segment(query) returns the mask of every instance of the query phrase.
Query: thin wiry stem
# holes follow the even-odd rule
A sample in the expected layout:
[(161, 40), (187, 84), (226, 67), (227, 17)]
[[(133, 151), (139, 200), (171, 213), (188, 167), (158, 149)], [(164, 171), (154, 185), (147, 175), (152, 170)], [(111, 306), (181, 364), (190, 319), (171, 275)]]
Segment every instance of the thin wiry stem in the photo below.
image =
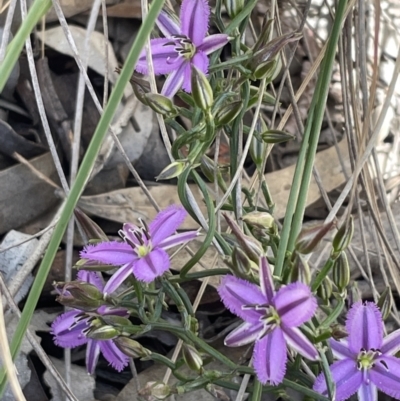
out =
[[(64, 173), (61, 164), (55, 145), (47, 118), (37, 74), (35, 65), (33, 52), (30, 38), (28, 37), (25, 43), (27, 53), (29, 69), (30, 71), (36, 101), (43, 128), (54, 163), (63, 189), (66, 194), (69, 192), (69, 187)], [(21, 13), (23, 21), (26, 17), (27, 13), (27, 8), (26, 1), (24, 0), (20, 2), (21, 8)]]
[(0, 346), (0, 356), (5, 368), (12, 392), (14, 396), (17, 401), (26, 401), (17, 377), (16, 370), (10, 352), (9, 345), (7, 340), (7, 336), (3, 311), (2, 297), (0, 295), (0, 339), (1, 337)]
[[(79, 401), (75, 396), (71, 390), (57, 370), (48, 356), (39, 343), (34, 334), (28, 329), (26, 333), (27, 339), (36, 353), (39, 358), (49, 372), (58, 383), (62, 391), (69, 397), (70, 401)], [(21, 317), (21, 313), (19, 309), (15, 303), (12, 296), (7, 287), (1, 275), (0, 276), (0, 285), (1, 291), (7, 301), (8, 306), (11, 308), (12, 312), (19, 318)]]

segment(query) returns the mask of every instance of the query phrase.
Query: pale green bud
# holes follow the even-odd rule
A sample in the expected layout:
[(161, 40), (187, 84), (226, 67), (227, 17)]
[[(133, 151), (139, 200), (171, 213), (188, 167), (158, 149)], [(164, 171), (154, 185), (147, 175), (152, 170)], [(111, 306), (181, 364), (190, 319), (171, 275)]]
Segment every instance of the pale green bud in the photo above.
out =
[(103, 299), (103, 293), (95, 286), (86, 282), (73, 281), (68, 283), (60, 282), (55, 282), (53, 285), (60, 295), (56, 299), (57, 301), (66, 306), (68, 306), (86, 311), (91, 311), (95, 310), (105, 303)]
[(318, 288), (317, 291), (317, 295), (323, 300), (326, 305), (329, 305), (329, 301), (332, 294), (333, 290), (332, 282), (328, 276), (326, 276), (321, 284)]
[(254, 238), (248, 236), (243, 233), (240, 228), (234, 220), (227, 214), (223, 213), (224, 218), (231, 229), (233, 234), (236, 238), (238, 243), (249, 258), (254, 262), (258, 264), (259, 263), (259, 259), (263, 253), (262, 248), (258, 241)]
[(270, 213), (266, 212), (253, 211), (248, 213), (242, 217), (242, 219), (245, 223), (255, 227), (264, 228), (268, 230), (269, 231), (272, 229), (274, 232), (276, 225), (276, 223), (274, 218)]
[(130, 338), (124, 336), (120, 336), (113, 341), (120, 351), (121, 351), (126, 355), (132, 358), (143, 358), (151, 355), (151, 351), (145, 348), (138, 342)]
[(97, 340), (108, 340), (113, 339), (117, 337), (121, 334), (119, 330), (112, 326), (106, 325), (105, 326), (95, 327), (89, 327), (88, 329), (84, 330), (86, 337)]
[(201, 158), (200, 167), (202, 172), (208, 180), (213, 184), (214, 180), (215, 176), (214, 177), (215, 170), (219, 167), (217, 167), (212, 159), (205, 155), (204, 154)]
[(242, 10), (244, 6), (244, 0), (224, 0), (224, 4), (228, 15), (231, 19), (234, 19)]
[(183, 359), (184, 359), (187, 366), (194, 371), (198, 372), (202, 369), (203, 363), (203, 361), (200, 355), (196, 349), (196, 348), (191, 345), (184, 343), (183, 342), (182, 349)]
[(338, 230), (338, 231), (335, 236), (332, 243), (335, 254), (341, 252), (347, 248), (350, 243), (354, 233), (354, 221), (352, 216), (350, 216), (350, 217)]
[(167, 97), (160, 94), (154, 93), (148, 93), (144, 95), (148, 106), (150, 107), (156, 112), (166, 117), (170, 118), (175, 117), (178, 113), (178, 109), (174, 105), (171, 99)]
[(393, 304), (393, 300), (391, 291), (389, 287), (387, 287), (381, 295), (377, 303), (377, 305), (380, 309), (382, 315), (382, 319), (385, 320), (389, 317)]
[(171, 389), (167, 384), (160, 382), (152, 381), (147, 383), (145, 387), (139, 391), (139, 394), (148, 398), (149, 399), (148, 397), (151, 396), (159, 400), (163, 400), (167, 398), (167, 397), (171, 395)]
[(291, 280), (292, 282), (296, 282), (298, 281), (303, 283), (307, 285), (310, 285), (311, 281), (311, 270), (307, 261), (303, 255), (297, 253), (294, 263), (291, 274)]
[(295, 139), (295, 136), (292, 135), (286, 132), (278, 130), (269, 130), (260, 134), (261, 139), (266, 143), (271, 144), (275, 144), (287, 142), (287, 141)]
[(348, 285), (350, 281), (350, 269), (348, 260), (345, 252), (341, 252), (335, 261), (332, 272), (332, 278), (334, 283), (337, 287), (340, 293), (344, 291)]
[(216, 126), (220, 126), (225, 125), (229, 123), (235, 118), (237, 117), (241, 110), (243, 105), (242, 101), (236, 101), (231, 103), (230, 103), (223, 106), (216, 112), (215, 117), (215, 124)]
[(334, 223), (330, 222), (325, 224), (318, 223), (311, 226), (303, 227), (301, 231), (296, 240), (295, 248), (298, 253), (303, 254), (307, 254), (312, 253), (323, 238), (329, 231), (333, 227)]
[(179, 176), (183, 171), (186, 166), (187, 163), (184, 161), (178, 160), (171, 163), (161, 171), (161, 172), (156, 178), (157, 181), (171, 179)]
[(213, 92), (210, 84), (207, 78), (203, 72), (193, 65), (191, 65), (191, 70), (192, 74), (191, 77), (191, 81), (192, 95), (195, 102), (198, 107), (205, 112), (209, 111), (213, 104)]

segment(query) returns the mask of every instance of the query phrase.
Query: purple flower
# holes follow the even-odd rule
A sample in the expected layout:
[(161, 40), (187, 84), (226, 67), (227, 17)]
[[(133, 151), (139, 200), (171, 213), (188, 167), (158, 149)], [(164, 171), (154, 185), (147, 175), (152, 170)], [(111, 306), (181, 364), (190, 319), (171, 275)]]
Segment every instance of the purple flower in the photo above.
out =
[(148, 226), (142, 221), (142, 228), (130, 223), (125, 223), (119, 233), (125, 242), (110, 241), (88, 246), (81, 252), (80, 257), (91, 262), (97, 262), (109, 264), (122, 267), (110, 278), (104, 289), (104, 293), (112, 293), (121, 285), (124, 280), (132, 274), (139, 280), (146, 282), (152, 282), (156, 277), (160, 276), (170, 268), (170, 258), (165, 250), (177, 245), (184, 243), (196, 237), (197, 231), (191, 231), (178, 234), (173, 234), (183, 222), (187, 214), (185, 210), (181, 207), (176, 205), (172, 205), (158, 214), (152, 222)]
[(260, 280), (261, 288), (244, 280), (231, 276), (226, 276), (219, 287), (218, 291), (223, 302), (230, 311), (243, 319), (244, 323), (229, 334), (224, 341), (226, 346), (241, 346), (256, 341), (253, 355), (254, 367), (259, 381), (265, 385), (269, 381), (273, 386), (283, 381), (286, 369), (287, 357), (286, 343), (291, 348), (310, 360), (315, 360), (319, 357), (315, 347), (305, 336), (298, 327), (312, 317), (317, 307), (317, 303), (308, 286), (299, 282), (293, 283), (283, 287), (275, 294), (272, 277), (266, 258), (262, 256), (260, 264)]
[[(330, 367), (333, 380), (336, 385), (336, 401), (341, 401), (347, 399), (357, 391), (359, 401), (377, 401), (377, 389), (396, 399), (400, 399), (400, 360), (394, 356), (400, 349), (400, 329), (383, 338), (383, 323), (381, 313), (377, 306), (371, 302), (357, 302), (352, 306), (347, 315), (346, 328), (349, 335), (347, 339), (335, 340), (330, 338), (330, 345), (335, 357), (340, 360), (336, 362)], [(314, 390), (326, 396), (327, 388), (325, 376), (321, 373), (315, 381)]]
[[(181, 8), (181, 25), (179, 26), (166, 12), (162, 11), (157, 20), (157, 25), (166, 38), (151, 39), (151, 50), (154, 66), (154, 70), (155, 74), (170, 74), (165, 83), (161, 93), (168, 97), (173, 97), (181, 86), (186, 92), (191, 92), (191, 65), (195, 66), (205, 74), (207, 73), (209, 61), (207, 55), (215, 51), (225, 45), (228, 41), (228, 36), (224, 34), (215, 34), (206, 37), (210, 13), (210, 8), (206, 0), (183, 0)], [(147, 75), (148, 71), (145, 52), (142, 52), (136, 65), (136, 71)]]
[[(75, 309), (60, 315), (52, 324), (51, 332), (54, 336), (54, 342), (59, 346), (65, 348), (73, 348), (87, 343), (86, 360), (86, 364), (88, 373), (93, 374), (99, 357), (100, 351), (106, 360), (118, 371), (122, 371), (128, 363), (129, 358), (117, 348), (113, 340), (96, 340), (85, 337), (85, 330), (89, 328), (88, 317), (83, 317), (81, 310)], [(102, 292), (104, 286), (100, 275), (96, 272), (90, 272), (82, 270), (78, 274), (78, 279), (96, 286)], [(127, 309), (115, 308), (111, 309), (105, 306), (101, 306), (96, 312), (100, 315), (118, 315), (128, 317)]]

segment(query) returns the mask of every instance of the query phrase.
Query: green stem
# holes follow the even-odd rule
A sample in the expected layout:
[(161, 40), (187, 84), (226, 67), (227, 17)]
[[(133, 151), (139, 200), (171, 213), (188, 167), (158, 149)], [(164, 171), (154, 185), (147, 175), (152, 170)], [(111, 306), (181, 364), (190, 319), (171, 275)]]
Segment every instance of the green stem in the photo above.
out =
[(251, 401), (259, 401), (261, 400), (262, 392), (262, 387), (263, 387), (259, 380), (256, 377), (253, 384), (253, 391), (251, 395)]
[(334, 263), (334, 259), (330, 257), (325, 264), (322, 269), (318, 274), (314, 281), (313, 282), (311, 287), (312, 291), (313, 292), (317, 291), (317, 290), (322, 283), (325, 278), (329, 273), (332, 268)]

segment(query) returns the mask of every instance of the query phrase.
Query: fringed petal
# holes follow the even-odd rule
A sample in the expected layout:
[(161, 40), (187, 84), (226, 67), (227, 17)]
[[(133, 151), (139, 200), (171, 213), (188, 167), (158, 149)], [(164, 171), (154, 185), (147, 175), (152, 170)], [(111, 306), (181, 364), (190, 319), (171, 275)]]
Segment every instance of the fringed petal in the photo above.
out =
[(268, 383), (273, 385), (277, 385), (282, 382), (286, 371), (287, 353), (282, 330), (280, 328), (276, 328), (256, 342), (253, 354), (254, 361), (253, 364), (259, 381), (264, 385)]
[(262, 333), (264, 329), (264, 325), (261, 323), (255, 323), (257, 324), (245, 322), (235, 329), (225, 338), (224, 342), (226, 346), (231, 347), (238, 347), (249, 344), (256, 341)]
[(252, 323), (258, 323), (261, 317), (265, 314), (265, 310), (256, 310), (253, 308), (246, 308), (246, 306), (259, 305), (266, 305), (266, 299), (257, 286), (247, 281), (231, 276), (225, 276), (222, 280), (220, 285), (217, 289), (222, 301), (227, 309), (247, 322)]
[(183, 0), (180, 13), (181, 25), (182, 33), (187, 36), (191, 39), (195, 46), (199, 46), (203, 41), (207, 33), (210, 13), (210, 7), (207, 0)]
[(297, 282), (298, 283), (293, 283), (281, 288), (275, 296), (272, 303), (275, 307), (284, 325), (288, 327), (297, 327), (310, 319), (314, 314), (317, 308), (317, 300), (312, 294), (310, 289), (307, 285)]
[(86, 320), (83, 320), (76, 324), (76, 316), (82, 312), (77, 310), (73, 310), (62, 314), (54, 321), (51, 327), (51, 332), (54, 336), (54, 340), (55, 344), (61, 347), (66, 348), (73, 348), (85, 344), (88, 340), (84, 334), (83, 335), (83, 330), (88, 327)]
[(86, 246), (82, 252), (81, 250), (80, 256), (82, 259), (86, 259), (92, 261), (118, 266), (126, 264), (131, 262), (137, 258), (137, 256), (131, 246), (124, 242), (111, 241), (109, 242), (103, 242), (98, 244)]
[(154, 281), (157, 277), (161, 276), (164, 272), (168, 270), (170, 266), (170, 260), (168, 254), (164, 250), (160, 249), (155, 249), (145, 256), (141, 258), (134, 264), (133, 268), (133, 272), (135, 276), (138, 280), (143, 281), (148, 283)]
[(104, 357), (110, 364), (113, 368), (120, 372), (127, 366), (129, 361), (129, 357), (120, 351), (112, 340), (108, 340), (104, 341), (100, 341), (100, 349)]
[(377, 306), (371, 302), (361, 303), (363, 302), (357, 302), (352, 306), (347, 315), (346, 326), (347, 332), (349, 333), (348, 340), (350, 349), (353, 353), (357, 353), (362, 349), (368, 350), (373, 349), (380, 349), (383, 341), (383, 323), (381, 314)]

